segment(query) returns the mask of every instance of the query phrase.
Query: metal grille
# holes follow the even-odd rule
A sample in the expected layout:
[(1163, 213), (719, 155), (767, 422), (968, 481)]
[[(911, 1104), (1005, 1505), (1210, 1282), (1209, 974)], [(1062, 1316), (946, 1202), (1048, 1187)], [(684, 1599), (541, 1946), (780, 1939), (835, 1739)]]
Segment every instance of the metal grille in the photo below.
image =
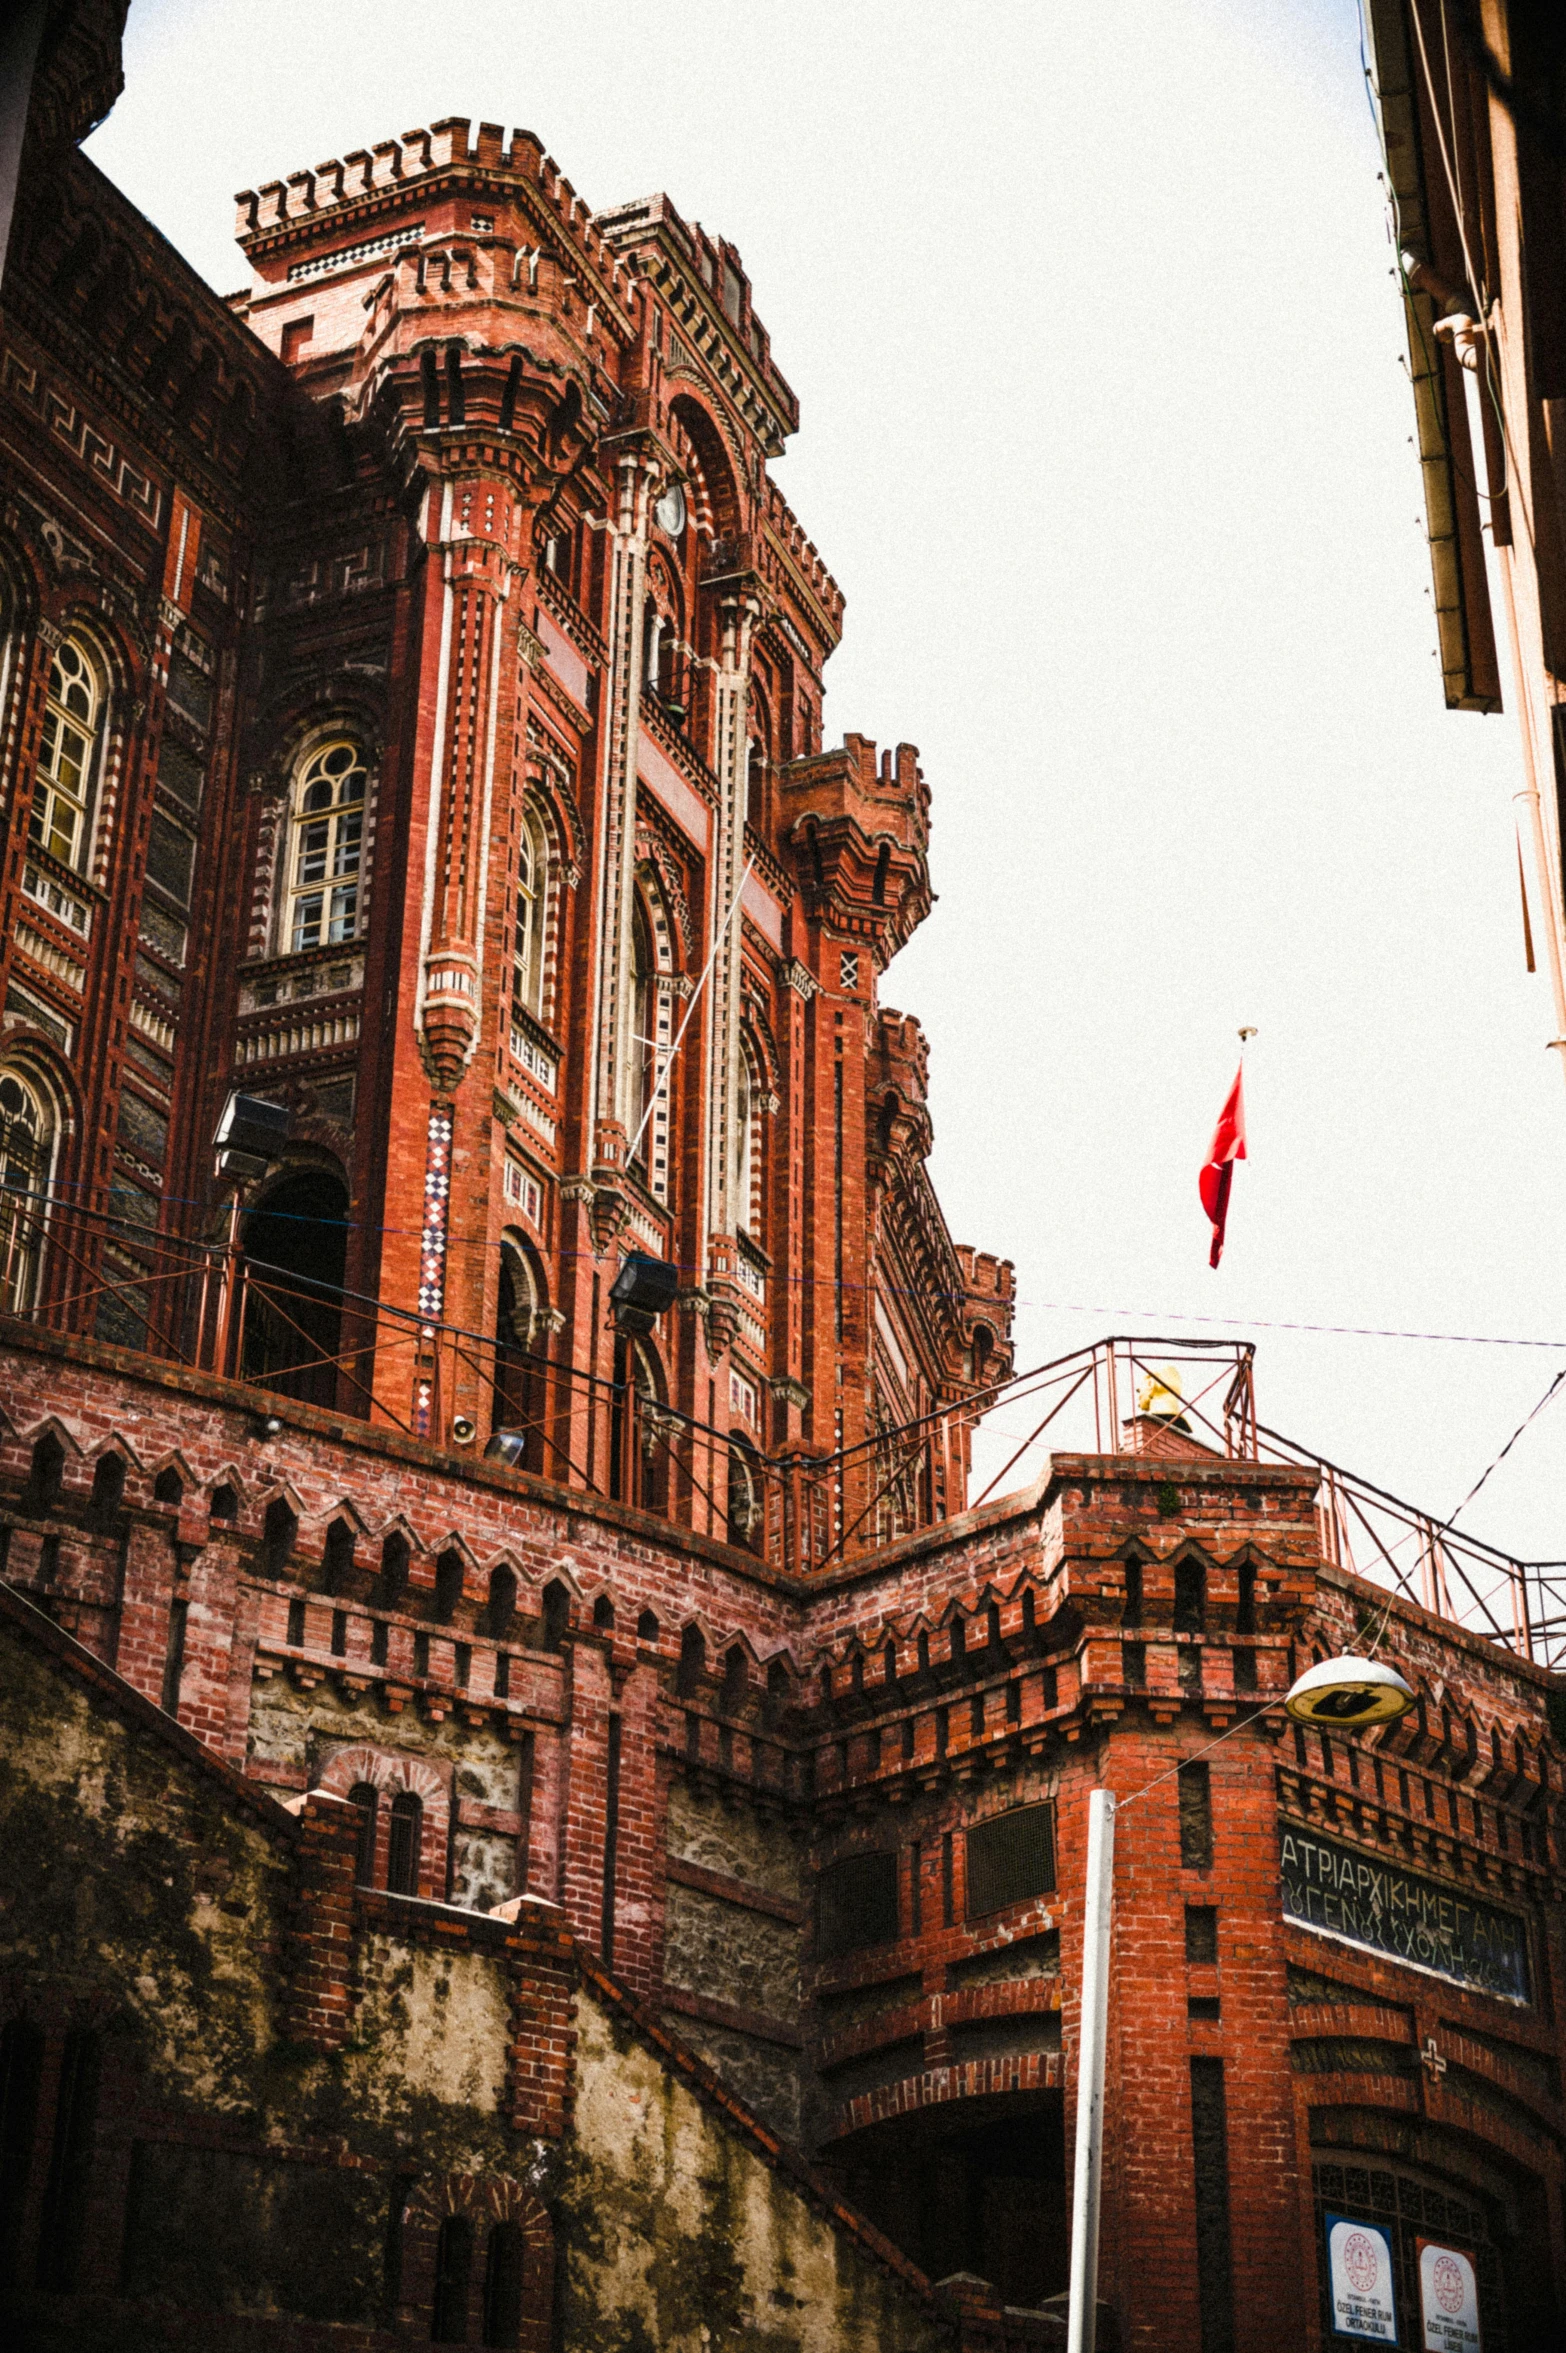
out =
[(969, 1829), (966, 1839), (967, 1879), (967, 1916), (973, 1918), (1054, 1889), (1053, 1807), (1045, 1803), (1011, 1810)]
[(817, 1958), (825, 1960), (896, 1940), (899, 1931), (896, 1852), (884, 1852), (848, 1858), (823, 1870), (818, 1885), (817, 1914)]
[(1318, 2275), (1324, 2325), (1331, 2336), (1331, 2315), (1324, 2221), (1327, 2212), (1381, 2223), (1392, 2237), (1396, 2275), (1398, 2346), (1414, 2353), (1421, 2343), (1417, 2245), (1420, 2236), (1447, 2241), (1471, 2256), (1477, 2276), (1483, 2353), (1509, 2353), (1511, 2337), (1507, 2327), (1503, 2289), (1503, 2269), (1486, 2211), (1479, 2203), (1389, 2169), (1349, 2163), (1316, 2165), (1314, 2170)]

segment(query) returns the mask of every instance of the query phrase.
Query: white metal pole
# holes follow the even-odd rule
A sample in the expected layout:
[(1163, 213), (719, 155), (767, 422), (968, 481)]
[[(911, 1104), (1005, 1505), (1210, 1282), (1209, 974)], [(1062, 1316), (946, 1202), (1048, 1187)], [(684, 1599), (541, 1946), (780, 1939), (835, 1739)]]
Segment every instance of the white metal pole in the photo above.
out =
[(1090, 1794), (1084, 1907), (1081, 2003), (1079, 2024), (1076, 2135), (1067, 2353), (1095, 2353), (1106, 2043), (1112, 1915), (1115, 1799), (1109, 1791), (1097, 1788)]

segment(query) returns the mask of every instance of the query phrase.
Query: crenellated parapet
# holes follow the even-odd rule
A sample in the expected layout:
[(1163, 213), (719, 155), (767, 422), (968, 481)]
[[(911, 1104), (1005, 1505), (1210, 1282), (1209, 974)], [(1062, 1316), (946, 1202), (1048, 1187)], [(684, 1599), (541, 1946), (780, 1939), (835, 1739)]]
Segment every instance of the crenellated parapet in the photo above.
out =
[[(508, 144), (501, 126), (481, 123), (470, 142), (470, 120), (452, 117), (274, 181), (237, 194), (236, 238), (260, 276), (306, 280), (361, 256), (357, 249), (384, 241), (384, 251), (392, 251), (413, 234), (404, 217), (416, 207), (479, 192), (510, 193), (553, 245), (565, 241), (602, 303), (617, 307), (629, 334), (630, 277), (571, 184), (532, 132), (514, 131)], [(333, 242), (323, 250), (323, 228)]]
[(711, 379), (769, 456), (778, 455), (800, 421), (796, 396), (772, 360), (768, 334), (752, 307), (750, 283), (736, 247), (683, 220), (667, 196), (660, 194), (598, 214), (595, 224), (618, 255), (642, 277), (669, 315), (669, 342), (657, 368), (657, 398), (664, 404), (676, 397), (682, 380)]
[(882, 971), (928, 913), (933, 901), (928, 872), (929, 794), (914, 747), (905, 743), (879, 754), (871, 740), (850, 732), (839, 747), (791, 764), (781, 776), (785, 836), (811, 919), (866, 942)]

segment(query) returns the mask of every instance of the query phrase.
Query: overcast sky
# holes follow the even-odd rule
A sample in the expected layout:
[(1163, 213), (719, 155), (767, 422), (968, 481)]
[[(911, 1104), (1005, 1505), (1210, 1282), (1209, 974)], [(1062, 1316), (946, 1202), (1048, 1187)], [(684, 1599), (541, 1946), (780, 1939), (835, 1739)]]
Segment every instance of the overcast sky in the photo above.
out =
[[(1512, 721), (1443, 711), (1397, 298), (1351, 0), (1112, 0), (922, 7), (799, 0), (786, 13), (728, 0), (490, 0), (483, 8), (409, 0), (133, 0), (124, 97), (89, 151), (220, 291), (242, 284), (231, 193), (453, 112), (535, 129), (594, 208), (659, 190), (739, 247), (804, 424), (778, 476), (848, 596), (846, 643), (828, 669), (827, 731), (917, 742), (934, 795), (935, 914), (883, 981), (883, 1002), (919, 1014), (931, 1038), (936, 1177), (954, 1235), (1016, 1260), (1020, 1364), (1117, 1330), (1202, 1330), (1175, 1317), (1223, 1317), (1258, 1340), (1262, 1418), (1424, 1505), (1449, 1513), (1566, 1361), (1566, 1092), (1544, 978), (1525, 975), (1511, 800), (1518, 781)], [(1565, 1555), (1566, 1387), (1488, 1486), (1464, 1524), (1524, 1555)], [(1211, 1273), (1195, 1177), (1236, 1060), (1238, 1026), (1257, 1025), (1248, 1068), (1253, 1160), (1237, 1173), (1225, 1264)], [(1268, 1330), (1284, 1323), (1560, 1340), (1558, 1348), (1491, 1347)]]

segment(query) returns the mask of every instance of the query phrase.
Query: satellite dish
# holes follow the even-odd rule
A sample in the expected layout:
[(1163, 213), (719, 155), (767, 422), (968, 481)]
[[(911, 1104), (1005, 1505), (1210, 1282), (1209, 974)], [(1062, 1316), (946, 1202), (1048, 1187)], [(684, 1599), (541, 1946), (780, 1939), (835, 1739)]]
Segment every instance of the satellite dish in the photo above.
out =
[(1298, 1722), (1340, 1729), (1359, 1729), (1403, 1716), (1415, 1703), (1415, 1692), (1396, 1670), (1382, 1661), (1345, 1654), (1317, 1663), (1297, 1679), (1285, 1697), (1286, 1712)]

